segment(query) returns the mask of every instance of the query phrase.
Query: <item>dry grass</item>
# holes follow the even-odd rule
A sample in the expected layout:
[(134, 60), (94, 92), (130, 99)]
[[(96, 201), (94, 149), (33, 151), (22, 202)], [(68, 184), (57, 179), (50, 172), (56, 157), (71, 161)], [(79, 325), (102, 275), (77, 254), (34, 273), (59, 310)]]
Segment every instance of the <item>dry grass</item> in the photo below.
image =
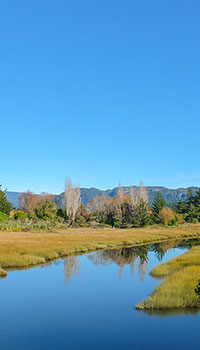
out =
[(188, 251), (180, 256), (160, 265), (155, 267), (150, 273), (153, 277), (164, 277), (172, 273), (180, 270), (184, 268), (185, 267), (196, 265), (200, 265), (200, 247), (197, 246), (192, 248)]
[(200, 225), (183, 225), (185, 226), (164, 228), (160, 227), (152, 228), (154, 227), (139, 229), (109, 229), (111, 228), (99, 229), (85, 228), (61, 230), (53, 233), (45, 232), (0, 232), (0, 267), (5, 268), (26, 267), (31, 266), (72, 254), (80, 253), (109, 248), (110, 249), (122, 246), (126, 246), (144, 244), (166, 240), (174, 238), (193, 237), (200, 235)]
[(200, 247), (197, 246), (192, 248), (187, 252), (182, 255), (156, 267), (151, 271), (150, 275), (157, 277), (161, 277), (166, 276), (163, 281), (154, 291), (147, 300), (137, 305), (137, 309), (164, 309), (162, 310), (170, 309), (185, 308), (200, 307), (197, 296), (194, 290), (197, 284), (198, 279), (200, 279)]

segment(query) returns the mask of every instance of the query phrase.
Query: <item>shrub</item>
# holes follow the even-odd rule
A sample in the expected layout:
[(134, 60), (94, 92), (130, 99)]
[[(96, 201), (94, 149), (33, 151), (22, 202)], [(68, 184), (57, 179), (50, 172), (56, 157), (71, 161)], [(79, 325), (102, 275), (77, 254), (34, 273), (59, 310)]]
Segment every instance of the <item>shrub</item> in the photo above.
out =
[(194, 224), (198, 224), (199, 222), (200, 221), (196, 218), (194, 218), (190, 221)]
[(47, 197), (45, 197), (41, 200), (40, 201), (35, 210), (37, 217), (43, 220), (55, 220), (57, 219), (56, 215), (57, 209), (54, 203)]
[(76, 216), (75, 222), (81, 227), (87, 227), (88, 225), (85, 218), (81, 215), (77, 215), (79, 216)]
[(159, 216), (160, 214), (161, 223), (163, 223), (165, 225), (174, 225), (176, 223), (176, 219), (174, 211), (171, 208), (165, 207), (160, 211)]
[(114, 224), (115, 229), (116, 228), (120, 228), (121, 227), (121, 223), (119, 221), (115, 221)]
[(179, 224), (184, 224), (185, 222), (185, 221), (182, 214), (175, 213), (176, 222)]
[(9, 220), (3, 221), (0, 220), (0, 231), (19, 232), (23, 231), (42, 230), (46, 230), (50, 231), (56, 229), (54, 228), (58, 228), (67, 227), (63, 223), (59, 223), (55, 221), (51, 221), (36, 219), (38, 218), (33, 219), (21, 220), (15, 220), (14, 218)]
[(0, 222), (2, 222), (8, 220), (9, 216), (6, 214), (2, 212), (0, 212)]
[(27, 217), (27, 214), (21, 211), (19, 211), (15, 213), (13, 217), (15, 220), (22, 220), (22, 221), (26, 219), (27, 219), (28, 215)]

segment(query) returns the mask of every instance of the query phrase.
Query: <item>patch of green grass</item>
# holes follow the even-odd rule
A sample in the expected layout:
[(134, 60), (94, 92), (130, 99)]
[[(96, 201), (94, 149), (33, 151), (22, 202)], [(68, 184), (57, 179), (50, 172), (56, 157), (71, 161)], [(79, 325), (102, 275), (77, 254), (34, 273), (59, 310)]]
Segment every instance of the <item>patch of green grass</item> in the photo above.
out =
[(197, 246), (192, 248), (188, 251), (182, 255), (156, 267), (150, 272), (151, 275), (157, 277), (165, 277), (163, 281), (160, 285), (156, 287), (154, 291), (147, 299), (147, 300), (137, 305), (137, 309), (160, 309), (165, 310), (169, 309), (188, 308), (200, 307), (200, 302), (199, 304), (198, 298), (194, 290), (200, 277), (200, 247)]

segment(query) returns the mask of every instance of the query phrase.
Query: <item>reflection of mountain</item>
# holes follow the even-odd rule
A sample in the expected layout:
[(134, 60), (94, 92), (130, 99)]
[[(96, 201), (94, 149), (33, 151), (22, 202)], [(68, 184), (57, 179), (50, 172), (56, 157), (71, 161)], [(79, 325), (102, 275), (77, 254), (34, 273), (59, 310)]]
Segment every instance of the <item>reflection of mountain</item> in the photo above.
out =
[(71, 256), (65, 259), (64, 260), (64, 280), (67, 285), (70, 281), (73, 275), (77, 277), (78, 279), (80, 270), (79, 260), (79, 257), (77, 256)]
[(140, 274), (142, 280), (143, 282), (148, 266), (148, 255), (149, 247), (147, 246), (139, 246), (141, 247), (136, 247), (116, 249), (112, 250), (98, 251), (89, 255), (88, 257), (96, 266), (101, 265), (108, 265), (114, 263), (118, 265), (119, 276), (121, 280), (121, 278), (124, 270), (124, 265), (130, 265), (130, 270), (132, 278), (134, 276), (135, 262), (136, 261), (138, 262), (136, 263), (137, 269)]

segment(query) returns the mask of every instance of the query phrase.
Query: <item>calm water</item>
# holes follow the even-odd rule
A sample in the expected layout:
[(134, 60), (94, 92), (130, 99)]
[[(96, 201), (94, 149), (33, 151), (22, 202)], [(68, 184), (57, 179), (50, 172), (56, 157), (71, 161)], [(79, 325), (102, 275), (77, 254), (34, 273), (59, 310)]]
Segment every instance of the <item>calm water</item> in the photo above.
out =
[(148, 247), (136, 248), (130, 248), (112, 251), (102, 251), (85, 255), (72, 257), (55, 262), (50, 265), (22, 271), (9, 272), (7, 278), (0, 281), (0, 294), (1, 298), (0, 324), (1, 328), (0, 345), (1, 350), (15, 350), (100, 349), (169, 349), (200, 349), (199, 338), (200, 313), (193, 314), (181, 312), (177, 314), (148, 314), (144, 312), (135, 310), (134, 306), (148, 295), (160, 281), (149, 276), (149, 272), (160, 260), (165, 261), (182, 253), (188, 248), (170, 248), (171, 243), (163, 245), (154, 245), (149, 252)]

